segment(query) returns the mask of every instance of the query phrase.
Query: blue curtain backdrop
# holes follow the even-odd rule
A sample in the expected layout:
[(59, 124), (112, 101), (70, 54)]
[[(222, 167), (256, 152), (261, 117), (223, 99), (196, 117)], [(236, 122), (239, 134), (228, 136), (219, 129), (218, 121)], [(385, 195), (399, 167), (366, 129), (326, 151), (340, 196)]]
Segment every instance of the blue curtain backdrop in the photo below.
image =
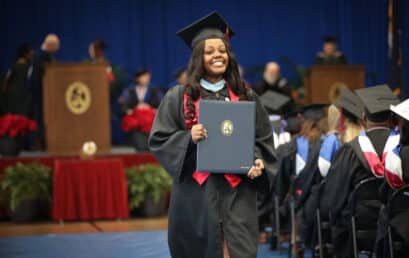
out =
[(213, 10), (217, 9), (227, 20), (238, 35), (232, 41), (232, 47), (242, 65), (247, 68), (262, 64), (270, 60), (277, 60), (282, 64), (283, 74), (291, 78), (295, 77), (294, 64), (302, 65), (308, 67), (313, 61), (316, 52), (321, 49), (323, 35), (335, 35), (339, 40), (340, 49), (346, 54), (350, 63), (366, 65), (367, 74), (367, 84), (385, 83), (387, 78), (387, 0), (267, 0), (263, 1), (225, 0), (151, 0), (147, 1), (135, 0), (52, 0), (25, 1), (17, 0), (0, 0), (0, 66), (4, 71), (13, 60), (16, 47), (22, 42), (28, 41), (38, 50), (45, 35), (52, 31), (60, 36), (62, 44), (57, 57), (60, 61), (81, 61), (87, 58), (89, 42), (97, 38), (104, 39), (108, 43), (107, 55), (111, 62), (122, 66), (130, 75), (138, 68), (145, 67), (153, 71), (153, 79), (155, 83), (164, 86), (172, 82), (173, 74), (177, 69), (186, 65), (189, 57), (189, 49), (174, 35), (177, 30)]
[(399, 0), (399, 2), (397, 2), (401, 5), (399, 6), (401, 13), (400, 19), (402, 31), (402, 39), (401, 37), (402, 42), (401, 47), (402, 45), (402, 71), (403, 79), (402, 77), (403, 87), (403, 95), (405, 98), (409, 98), (409, 1)]

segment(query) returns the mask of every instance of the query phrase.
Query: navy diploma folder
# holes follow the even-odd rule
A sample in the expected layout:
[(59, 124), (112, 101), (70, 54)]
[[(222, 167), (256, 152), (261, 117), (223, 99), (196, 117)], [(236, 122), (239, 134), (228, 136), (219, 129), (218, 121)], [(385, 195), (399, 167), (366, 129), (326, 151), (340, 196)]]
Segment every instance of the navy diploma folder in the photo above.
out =
[(241, 174), (247, 174), (254, 162), (255, 129), (256, 117), (256, 107), (255, 102), (247, 101), (236, 102), (203, 100), (199, 104), (199, 113), (198, 122), (206, 128), (208, 135), (206, 139), (198, 142), (197, 149), (197, 171), (203, 172)]

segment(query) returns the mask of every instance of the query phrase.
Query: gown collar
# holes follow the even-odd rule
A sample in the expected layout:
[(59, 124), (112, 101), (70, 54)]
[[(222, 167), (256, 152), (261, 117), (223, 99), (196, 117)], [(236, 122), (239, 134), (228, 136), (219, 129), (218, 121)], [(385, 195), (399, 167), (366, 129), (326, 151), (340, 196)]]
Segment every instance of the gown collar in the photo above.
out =
[(202, 78), (200, 81), (200, 85), (205, 89), (212, 92), (217, 92), (224, 88), (226, 83), (227, 82), (223, 79), (215, 83), (208, 82), (208, 81)]

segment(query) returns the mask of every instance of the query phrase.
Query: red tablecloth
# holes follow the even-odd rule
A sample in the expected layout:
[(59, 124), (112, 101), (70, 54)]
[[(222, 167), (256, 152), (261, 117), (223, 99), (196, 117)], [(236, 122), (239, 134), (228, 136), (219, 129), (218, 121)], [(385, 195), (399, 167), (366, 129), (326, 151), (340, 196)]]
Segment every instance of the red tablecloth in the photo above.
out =
[(100, 160), (55, 160), (54, 164), (53, 181), (53, 209), (52, 214), (54, 220), (80, 220), (105, 219), (128, 218), (129, 213), (128, 209), (127, 188), (122, 159), (102, 159)]

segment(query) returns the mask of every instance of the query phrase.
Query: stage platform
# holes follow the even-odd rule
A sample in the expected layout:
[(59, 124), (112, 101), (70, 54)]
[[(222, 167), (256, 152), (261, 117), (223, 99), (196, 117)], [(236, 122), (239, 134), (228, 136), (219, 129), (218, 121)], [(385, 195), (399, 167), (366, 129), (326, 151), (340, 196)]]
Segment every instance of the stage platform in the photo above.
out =
[[(54, 161), (57, 159), (80, 159), (80, 156), (53, 156), (49, 155), (45, 152), (34, 151), (36, 152), (23, 152), (17, 157), (0, 157), (0, 177), (7, 166), (14, 165), (19, 162), (23, 163), (23, 164), (35, 162), (51, 167), (53, 167)], [(146, 163), (158, 163), (154, 156), (150, 153), (136, 153), (133, 148), (119, 146), (111, 149), (111, 154), (106, 155), (102, 155), (96, 156), (96, 159), (113, 158), (118, 158), (122, 160), (125, 168), (131, 166), (139, 165)]]

